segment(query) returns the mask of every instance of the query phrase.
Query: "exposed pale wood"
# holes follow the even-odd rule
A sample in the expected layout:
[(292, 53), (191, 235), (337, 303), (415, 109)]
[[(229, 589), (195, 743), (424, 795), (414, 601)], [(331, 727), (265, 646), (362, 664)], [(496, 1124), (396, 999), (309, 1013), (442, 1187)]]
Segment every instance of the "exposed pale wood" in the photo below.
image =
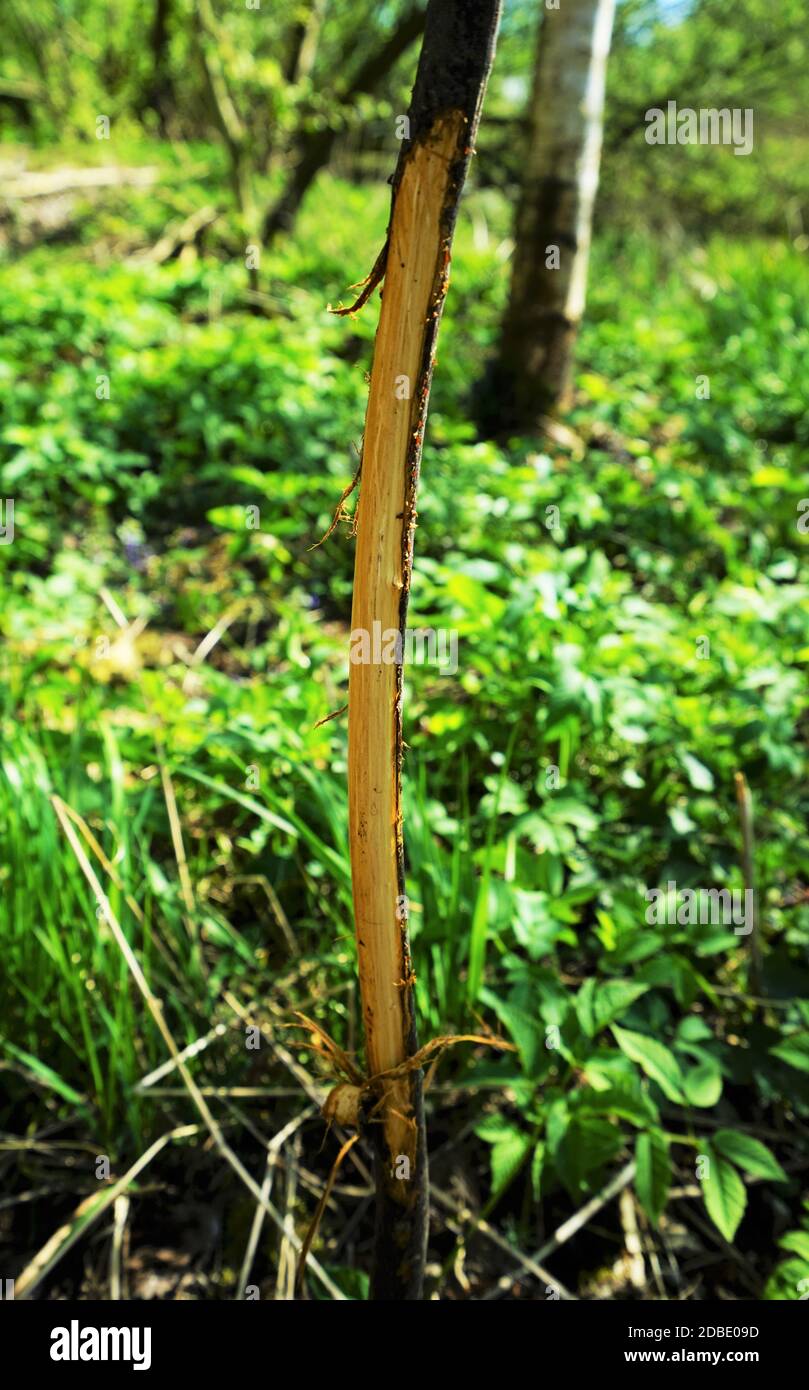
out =
[[(418, 391), (430, 315), (440, 311), (445, 249), (441, 221), (465, 117), (459, 112), (448, 114), (408, 156), (394, 202), (381, 314), (376, 342), (363, 448), (352, 620), (353, 633), (398, 630), (409, 550), (408, 462), (420, 407)], [(349, 690), (349, 805), (356, 934), (369, 1067), (373, 1074), (400, 1064), (407, 1056), (411, 1009), (410, 965), (404, 921), (398, 916), (401, 819), (398, 731), (400, 683), (395, 663), (351, 664)], [(408, 1084), (402, 1081), (389, 1084), (385, 1122), (390, 1152), (415, 1157), (415, 1128), (409, 1117)], [(406, 378), (411, 399), (399, 399)]]

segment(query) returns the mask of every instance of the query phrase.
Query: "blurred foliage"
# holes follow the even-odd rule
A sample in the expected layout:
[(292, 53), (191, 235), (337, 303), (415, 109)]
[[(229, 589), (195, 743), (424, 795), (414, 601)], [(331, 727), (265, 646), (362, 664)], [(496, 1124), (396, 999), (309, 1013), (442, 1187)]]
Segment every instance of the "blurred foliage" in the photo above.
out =
[[(222, 134), (221, 119), (205, 78), (204, 54), (213, 58), (230, 102), (260, 209), (275, 201), (312, 137), (331, 130), (343, 172), (362, 178), (386, 176), (392, 156), (395, 117), (406, 110), (414, 57), (413, 38), (399, 52), (394, 38), (424, 6), (417, 0), (308, 0), (229, 5), (215, 0), (121, 0), (112, 23), (106, 0), (6, 0), (7, 39), (0, 65), (0, 129), (7, 137), (45, 146), (54, 138), (74, 142), (85, 158), (107, 158), (111, 146), (96, 137), (98, 116), (110, 118), (112, 149), (151, 134), (191, 149)], [(809, 235), (809, 127), (809, 39), (801, 0), (618, 0), (608, 85), (600, 206), (602, 219), (626, 228), (683, 226), (691, 233), (707, 224), (733, 231), (752, 229), (801, 238)], [(533, 0), (505, 0), (499, 48), (478, 145), (477, 179), (512, 193), (521, 180), (524, 125), (540, 6)], [(752, 155), (736, 158), (730, 148), (703, 146), (647, 147), (645, 112), (672, 99), (681, 107), (753, 109), (755, 144)]]

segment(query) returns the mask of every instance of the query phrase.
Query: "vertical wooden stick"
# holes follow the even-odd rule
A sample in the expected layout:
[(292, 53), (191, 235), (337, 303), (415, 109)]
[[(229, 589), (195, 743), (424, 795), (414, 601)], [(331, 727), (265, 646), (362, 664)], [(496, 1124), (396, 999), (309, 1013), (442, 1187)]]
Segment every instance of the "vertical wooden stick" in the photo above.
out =
[[(362, 303), (384, 273), (384, 294), (375, 346), (363, 446), (354, 583), (349, 699), (349, 814), (354, 907), (368, 1067), (372, 1076), (400, 1065), (417, 1051), (413, 987), (407, 924), (401, 801), (402, 727), (402, 663), (416, 516), (416, 491), (438, 328), (448, 283), (450, 250), (458, 202), (472, 150), (499, 20), (500, 0), (429, 0), (422, 51), (408, 117), (409, 127), (395, 174), (387, 242)], [(403, 1077), (378, 1082), (372, 1127), (377, 1137), (377, 1231), (371, 1293), (372, 1299), (420, 1299), (427, 1232), (427, 1166), (421, 1072), (415, 1068)]]

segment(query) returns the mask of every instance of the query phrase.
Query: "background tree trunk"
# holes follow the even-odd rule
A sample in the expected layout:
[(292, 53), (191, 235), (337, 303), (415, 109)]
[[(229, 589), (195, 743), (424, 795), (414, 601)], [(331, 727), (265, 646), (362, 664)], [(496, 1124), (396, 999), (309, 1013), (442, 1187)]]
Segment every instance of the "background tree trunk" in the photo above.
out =
[(285, 61), (282, 69), (284, 81), (289, 84), (295, 84), (309, 77), (315, 61), (319, 36), (325, 15), (328, 0), (309, 0), (308, 12), (299, 16), (293, 27)]
[(196, 16), (199, 27), (197, 41), (210, 108), (220, 132), (228, 155), (229, 176), (235, 200), (247, 231), (252, 234), (255, 215), (251, 179), (252, 170), (249, 155), (249, 135), (231, 94), (220, 51), (221, 44), (215, 14), (210, 0), (196, 0)]
[(552, 408), (564, 406), (569, 389), (573, 354), (585, 302), (593, 207), (598, 184), (606, 72), (616, 0), (560, 0), (560, 8), (546, 10), (541, 26), (530, 111), (530, 130), (525, 177), (518, 209), (510, 295), (503, 323), (497, 358), (482, 389), (481, 422), (498, 433), (508, 430), (533, 431)]
[(152, 69), (144, 100), (155, 112), (158, 118), (161, 135), (167, 136), (167, 120), (174, 110), (175, 102), (171, 77), (169, 56), (171, 13), (171, 0), (155, 0), (149, 39), (152, 63)]
[[(355, 562), (349, 699), (349, 817), (354, 906), (368, 1070), (372, 1077), (404, 1064), (417, 1050), (412, 975), (408, 940), (401, 799), (403, 650), (412, 563), (417, 484), (438, 328), (448, 281), (449, 258), (457, 207), (475, 137), (484, 88), (493, 56), (501, 0), (431, 0), (408, 119), (411, 126), (395, 172), (387, 241), (363, 300), (384, 272), (384, 295), (375, 345), (363, 446)], [(412, 1069), (399, 1078), (378, 1081), (369, 1121), (377, 1142), (377, 1228), (371, 1294), (373, 1300), (421, 1298), (428, 1218), (427, 1159), (420, 1069)], [(398, 660), (357, 659), (356, 637), (398, 632), (402, 645)]]

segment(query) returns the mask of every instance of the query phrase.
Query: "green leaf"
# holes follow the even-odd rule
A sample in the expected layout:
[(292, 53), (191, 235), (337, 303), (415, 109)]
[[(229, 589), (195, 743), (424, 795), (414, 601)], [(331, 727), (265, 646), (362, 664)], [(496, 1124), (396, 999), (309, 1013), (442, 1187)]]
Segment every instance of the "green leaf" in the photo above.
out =
[(684, 1077), (684, 1090), (687, 1101), (694, 1106), (708, 1109), (716, 1104), (721, 1096), (723, 1083), (721, 1070), (716, 1062), (710, 1061), (703, 1061), (688, 1071)]
[(696, 823), (691, 818), (683, 807), (679, 805), (674, 805), (668, 809), (668, 816), (673, 829), (677, 835), (686, 836), (690, 834), (697, 829)]
[(713, 1135), (713, 1145), (721, 1155), (734, 1163), (752, 1176), (767, 1178), (777, 1181), (788, 1181), (787, 1175), (771, 1151), (760, 1141), (749, 1135), (729, 1129), (720, 1129)]
[(595, 977), (590, 977), (584, 981), (575, 998), (575, 1011), (578, 1019), (579, 1025), (586, 1036), (593, 1037), (596, 1031), (594, 1012), (594, 998), (597, 985)]
[(707, 1170), (700, 1179), (707, 1212), (717, 1228), (727, 1241), (732, 1241), (746, 1209), (747, 1196), (744, 1184), (735, 1168), (708, 1144), (703, 1144), (704, 1155), (708, 1160)]
[(593, 1037), (627, 1009), (650, 988), (649, 984), (640, 981), (613, 979), (600, 983), (592, 978), (587, 980), (578, 993), (576, 1000), (576, 1011), (581, 1028), (588, 1037)]
[(474, 1130), (479, 1137), (492, 1144), (490, 1158), (492, 1182), (492, 1196), (497, 1196), (508, 1186), (520, 1169), (534, 1144), (533, 1136), (515, 1125), (496, 1115), (488, 1118)]
[[(602, 1113), (627, 1120), (631, 1124), (644, 1129), (659, 1120), (658, 1110), (637, 1074), (633, 1072), (630, 1076), (605, 1089), (592, 1088), (577, 1091), (576, 1098), (582, 1111), (595, 1114)], [(585, 1065), (584, 1074), (589, 1080), (589, 1064)]]
[[(367, 1273), (344, 1266), (328, 1266), (327, 1271), (331, 1279), (350, 1301), (368, 1301), (370, 1280)], [(311, 1294), (317, 1301), (331, 1301), (333, 1296), (316, 1281), (312, 1280)]]
[(809, 1264), (809, 1231), (797, 1230), (786, 1233), (778, 1242), (782, 1249), (793, 1252)]
[(590, 1173), (601, 1168), (613, 1158), (623, 1145), (623, 1137), (619, 1129), (609, 1121), (599, 1116), (577, 1114), (572, 1117), (558, 1145), (554, 1158), (554, 1164), (558, 1175), (571, 1197), (575, 1199), (584, 1195), (588, 1189), (587, 1177)]
[(480, 992), (480, 997), (483, 1002), (492, 1008), (511, 1036), (517, 1047), (522, 1064), (528, 1075), (533, 1074), (544, 1047), (545, 1034), (540, 1021), (513, 1002), (504, 1000), (489, 989), (483, 988)]
[(809, 1072), (809, 1032), (793, 1034), (771, 1050), (772, 1055), (801, 1071)]
[(679, 1065), (673, 1053), (663, 1044), (647, 1036), (612, 1025), (612, 1032), (619, 1046), (626, 1056), (639, 1065), (648, 1077), (657, 1083), (668, 1099), (678, 1103), (683, 1103), (683, 1082)]
[(543, 1143), (539, 1142), (536, 1146), (532, 1157), (530, 1173), (531, 1179), (532, 1189), (535, 1200), (539, 1200), (540, 1195), (542, 1174), (544, 1163), (544, 1157), (545, 1147)]
[(642, 1091), (642, 1080), (635, 1067), (623, 1053), (599, 1051), (581, 1064), (587, 1083), (599, 1091), (605, 1091), (614, 1087), (622, 1089), (631, 1088), (638, 1091)]
[(804, 1301), (809, 1290), (809, 1265), (800, 1257), (796, 1257), (779, 1264), (765, 1287), (764, 1296), (765, 1300), (790, 1301), (788, 1300)]
[(69, 1103), (83, 1110), (87, 1110), (87, 1101), (67, 1083), (49, 1066), (33, 1055), (17, 1047), (9, 1041), (0, 1038), (0, 1046), (13, 1057), (29, 1069), (41, 1084), (54, 1091)]
[(638, 1198), (653, 1224), (657, 1225), (666, 1203), (671, 1180), (671, 1167), (668, 1142), (660, 1131), (652, 1131), (637, 1135), (636, 1146), (636, 1176), (635, 1185)]
[(700, 1016), (691, 1014), (682, 1019), (678, 1025), (676, 1037), (679, 1044), (686, 1042), (694, 1043), (712, 1039), (713, 1035), (710, 1029)]
[(695, 789), (708, 792), (714, 790), (714, 778), (709, 769), (695, 757), (688, 753), (681, 754), (683, 765), (691, 784)]

